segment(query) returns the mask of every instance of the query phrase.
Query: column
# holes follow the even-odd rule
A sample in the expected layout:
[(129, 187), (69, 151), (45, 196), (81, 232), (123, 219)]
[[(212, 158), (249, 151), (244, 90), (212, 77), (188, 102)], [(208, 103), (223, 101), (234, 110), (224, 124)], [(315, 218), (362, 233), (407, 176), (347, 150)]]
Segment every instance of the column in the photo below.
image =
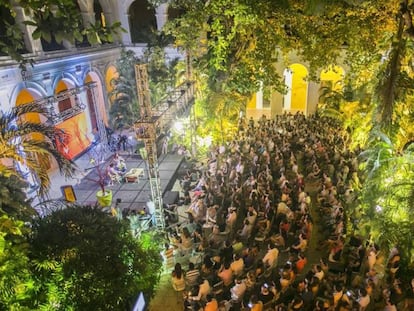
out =
[(77, 1), (78, 3), (80, 8), (80, 12), (82, 17), (83, 25), (85, 28), (89, 28), (91, 24), (95, 24), (95, 15), (93, 7), (93, 0), (79, 0)]
[(260, 82), (260, 88), (258, 92), (256, 94), (256, 109), (258, 109), (262, 110), (263, 108), (263, 84), (264, 83)]
[(308, 84), (307, 102), (306, 106), (306, 110), (305, 112), (306, 116), (308, 116), (316, 112), (318, 103), (319, 101), (319, 92), (320, 84), (313, 81), (310, 81)]
[(106, 25), (112, 25), (115, 21), (115, 19), (113, 9), (111, 5), (112, 0), (100, 0), (100, 2), (103, 12), (106, 23)]
[[(285, 95), (281, 93), (276, 91), (272, 91), (271, 94), (270, 102), (271, 116), (272, 120), (276, 115), (280, 115), (283, 114), (284, 98)], [(285, 66), (283, 62), (279, 61), (279, 62), (275, 64), (275, 69), (279, 75), (281, 77), (285, 76), (284, 75)]]
[(126, 1), (114, 1), (117, 3), (114, 5), (118, 6), (113, 10), (119, 13), (118, 14), (117, 18), (120, 23), (121, 21), (121, 27), (122, 27), (127, 31), (125, 32), (121, 32), (120, 36), (123, 44), (128, 46), (132, 44), (131, 39), (130, 31), (129, 16), (128, 11), (129, 7), (126, 6)]
[(168, 4), (166, 3), (164, 3), (160, 5), (155, 9), (156, 14), (155, 15), (157, 23), (157, 30), (160, 31), (161, 31), (168, 19)]

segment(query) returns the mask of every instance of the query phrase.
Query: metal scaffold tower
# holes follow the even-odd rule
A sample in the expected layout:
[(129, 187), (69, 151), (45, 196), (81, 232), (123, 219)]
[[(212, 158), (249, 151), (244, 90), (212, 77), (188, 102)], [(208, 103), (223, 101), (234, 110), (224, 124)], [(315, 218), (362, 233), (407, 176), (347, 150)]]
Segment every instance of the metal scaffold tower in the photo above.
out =
[(157, 128), (158, 116), (153, 116), (152, 112), (149, 87), (148, 82), (147, 66), (144, 64), (137, 64), (135, 67), (135, 71), (139, 106), (140, 110), (140, 120), (137, 121), (134, 126), (136, 137), (144, 142), (146, 154), (146, 160), (152, 200), (154, 204), (155, 211), (153, 216), (155, 227), (162, 230), (165, 228), (165, 219), (162, 198), (162, 193), (160, 180), (156, 142), (157, 136)]

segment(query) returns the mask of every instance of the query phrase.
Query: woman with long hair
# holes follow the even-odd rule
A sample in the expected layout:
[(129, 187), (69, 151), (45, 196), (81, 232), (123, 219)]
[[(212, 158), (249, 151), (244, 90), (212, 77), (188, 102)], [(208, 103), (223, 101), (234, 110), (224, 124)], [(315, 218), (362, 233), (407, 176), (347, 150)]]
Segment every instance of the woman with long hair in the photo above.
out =
[(179, 303), (183, 301), (183, 293), (186, 287), (184, 272), (180, 263), (176, 263), (173, 271), (172, 272), (172, 285), (177, 294), (177, 303)]

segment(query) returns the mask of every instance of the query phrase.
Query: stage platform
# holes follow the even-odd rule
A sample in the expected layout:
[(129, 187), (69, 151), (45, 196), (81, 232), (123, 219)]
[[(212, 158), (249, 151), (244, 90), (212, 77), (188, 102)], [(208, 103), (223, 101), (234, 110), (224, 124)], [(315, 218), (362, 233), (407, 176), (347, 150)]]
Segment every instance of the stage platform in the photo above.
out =
[[(118, 205), (121, 209), (140, 210), (147, 205), (145, 203), (151, 200), (151, 191), (145, 162), (136, 154), (129, 155), (120, 154), (126, 161), (127, 171), (132, 168), (142, 168), (144, 171), (144, 176), (139, 178), (138, 182), (125, 183), (115, 184), (106, 188), (113, 190), (113, 203), (119, 198), (122, 202)], [(166, 192), (171, 190), (177, 178), (177, 172), (184, 161), (184, 157), (176, 154), (167, 154), (159, 156), (158, 163), (162, 194), (164, 196)], [(74, 187), (77, 202), (81, 204), (95, 204), (96, 200), (95, 195), (99, 189), (99, 185), (90, 179), (96, 179), (97, 174), (96, 170), (91, 170), (91, 172), (76, 185)]]

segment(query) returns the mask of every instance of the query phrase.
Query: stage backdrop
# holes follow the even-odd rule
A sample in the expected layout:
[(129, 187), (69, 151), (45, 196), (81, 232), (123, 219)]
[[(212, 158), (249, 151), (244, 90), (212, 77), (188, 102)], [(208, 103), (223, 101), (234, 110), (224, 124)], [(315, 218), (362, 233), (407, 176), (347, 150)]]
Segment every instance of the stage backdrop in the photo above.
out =
[(57, 125), (56, 128), (61, 129), (65, 135), (60, 141), (57, 141), (57, 148), (66, 158), (70, 159), (74, 159), (90, 146), (91, 140), (88, 136), (87, 124), (86, 119), (86, 114), (83, 112)]

